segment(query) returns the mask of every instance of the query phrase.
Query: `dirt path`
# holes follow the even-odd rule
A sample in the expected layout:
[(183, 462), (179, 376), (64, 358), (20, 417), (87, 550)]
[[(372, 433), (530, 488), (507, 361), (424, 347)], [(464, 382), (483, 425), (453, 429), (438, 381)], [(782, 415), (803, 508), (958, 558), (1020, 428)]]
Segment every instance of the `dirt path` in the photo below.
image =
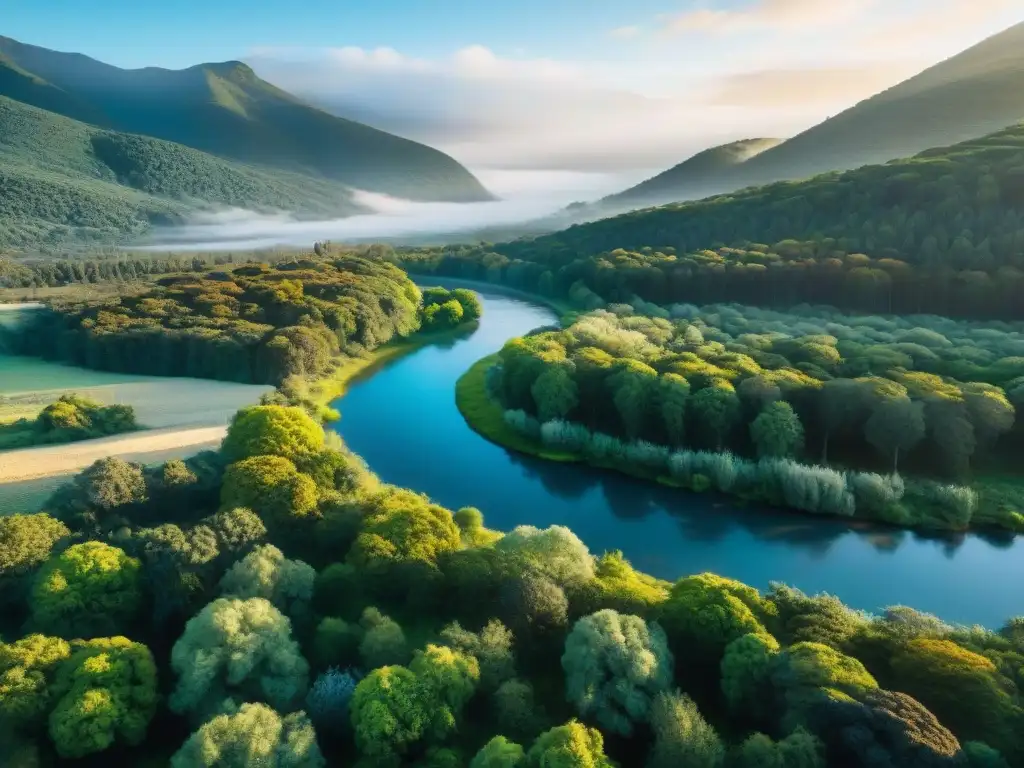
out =
[(190, 455), (206, 448), (215, 448), (226, 434), (227, 426), (207, 426), (209, 427), (155, 429), (60, 445), (42, 446), (0, 453), (0, 483), (16, 482), (76, 472), (107, 456), (118, 456), (127, 460), (149, 463)]

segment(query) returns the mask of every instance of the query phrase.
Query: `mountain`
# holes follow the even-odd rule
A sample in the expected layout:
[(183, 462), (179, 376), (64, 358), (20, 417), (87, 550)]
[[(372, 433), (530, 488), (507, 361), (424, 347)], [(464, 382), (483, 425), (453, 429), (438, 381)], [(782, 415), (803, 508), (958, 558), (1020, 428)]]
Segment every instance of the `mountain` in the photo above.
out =
[[(940, 271), (968, 270), (964, 285), (978, 283), (978, 275), (1000, 271), (999, 280), (1007, 284), (1024, 277), (1024, 123), (949, 147), (928, 150), (910, 158), (794, 181), (783, 181), (704, 199), (649, 208), (568, 228), (557, 233), (493, 246), (493, 250), (510, 258), (536, 262), (554, 273), (565, 268), (564, 281), (608, 267), (620, 256), (624, 268), (636, 268), (635, 260), (657, 250), (656, 259), (682, 265), (684, 254), (692, 254), (724, 273), (739, 267), (755, 289), (759, 278), (787, 259), (817, 261), (841, 274), (841, 264), (864, 268), (857, 276), (868, 281), (901, 280), (907, 265)], [(797, 283), (802, 279), (798, 269), (788, 276)], [(639, 253), (638, 257), (617, 253), (617, 249)], [(651, 277), (651, 285), (661, 285), (664, 279)]]
[(928, 148), (945, 146), (1003, 129), (1024, 119), (1024, 22), (994, 36), (900, 84), (862, 102), (745, 163), (724, 179), (726, 185), (718, 191), (786, 179), (803, 178), (831, 170), (845, 170), (915, 154)]
[(181, 145), (147, 137), (105, 130), (0, 96), (0, 245), (27, 249), (52, 247), (76, 241), (112, 242), (145, 232), (152, 224), (177, 222), (190, 212), (215, 205), (267, 211), (302, 211), (311, 216), (334, 217), (361, 212), (349, 188), (338, 182), (280, 170), (268, 170), (225, 160)]
[(80, 54), (58, 52), (0, 37), (0, 95), (106, 129), (163, 139), (225, 159), (341, 183), (348, 186), (420, 201), (472, 202), (493, 199), (475, 177), (451, 157), (429, 147), (319, 110), (259, 78), (251, 68), (237, 61), (203, 64), (177, 71), (152, 67), (125, 71)]
[(591, 221), (601, 215), (670, 202), (689, 200), (784, 180), (800, 179), (835, 170), (847, 170), (909, 156), (933, 147), (943, 147), (990, 133), (1024, 120), (1024, 22), (987, 39), (977, 45), (785, 141), (763, 139), (712, 148), (635, 187), (571, 212), (574, 222)]
[(785, 140), (768, 138), (742, 140), (705, 150), (672, 168), (620, 193), (605, 197), (597, 204), (601, 207), (611, 209), (622, 209), (649, 206), (686, 199), (704, 197), (706, 191), (714, 185), (722, 174), (781, 144)]

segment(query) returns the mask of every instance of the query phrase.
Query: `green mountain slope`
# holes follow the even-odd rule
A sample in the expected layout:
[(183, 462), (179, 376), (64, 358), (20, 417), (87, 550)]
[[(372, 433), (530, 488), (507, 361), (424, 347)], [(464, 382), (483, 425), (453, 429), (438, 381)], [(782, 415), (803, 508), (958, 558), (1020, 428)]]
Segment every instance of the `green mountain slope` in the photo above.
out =
[(57, 52), (0, 37), (0, 53), (10, 74), (0, 78), (0, 94), (105, 128), (168, 140), (224, 158), (324, 178), (358, 188), (419, 200), (467, 202), (490, 199), (490, 195), (464, 167), (438, 150), (318, 110), (260, 79), (250, 68), (239, 62), (205, 64), (176, 71), (154, 68), (123, 70), (78, 54)]
[(573, 227), (551, 235), (494, 246), (495, 250), (510, 256), (561, 266), (579, 257), (590, 257), (615, 249), (671, 248), (680, 253), (748, 243), (776, 244), (784, 240), (816, 242), (815, 254), (827, 256), (832, 249), (928, 266), (993, 271), (1004, 266), (1024, 269), (1024, 124), (983, 137), (946, 148), (928, 150), (912, 158), (799, 181), (787, 181), (704, 199), (642, 210)]
[(677, 165), (620, 193), (603, 198), (597, 205), (610, 209), (647, 206), (701, 197), (715, 185), (721, 174), (746, 162), (760, 154), (781, 144), (785, 140), (768, 138), (742, 140), (705, 150)]
[(49, 246), (73, 240), (117, 241), (143, 232), (154, 222), (174, 222), (190, 211), (212, 204), (267, 211), (301, 211), (311, 216), (338, 216), (359, 212), (349, 189), (340, 183), (281, 171), (271, 171), (234, 163), (170, 142), (104, 130), (0, 96), (0, 245), (20, 247)]
[(996, 131), (1024, 119), (1024, 24), (1019, 24), (857, 105), (749, 161), (727, 177), (723, 191), (745, 185), (806, 177), (833, 170), (843, 170), (908, 156), (932, 147), (944, 146)]

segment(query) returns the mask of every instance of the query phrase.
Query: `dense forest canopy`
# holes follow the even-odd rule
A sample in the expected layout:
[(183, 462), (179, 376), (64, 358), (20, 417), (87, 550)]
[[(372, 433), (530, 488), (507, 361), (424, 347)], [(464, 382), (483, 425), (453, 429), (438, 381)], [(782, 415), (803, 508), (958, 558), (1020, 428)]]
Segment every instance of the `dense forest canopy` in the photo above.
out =
[(631, 303), (634, 295), (653, 303), (734, 301), (785, 308), (801, 302), (826, 304), (861, 311), (895, 313), (927, 313), (980, 318), (1024, 318), (1024, 134), (1024, 127), (1018, 126), (989, 136), (884, 165), (749, 189), (696, 202), (667, 205), (576, 226), (551, 235), (490, 246), (399, 249), (397, 260), (418, 271), (491, 280), (552, 295), (567, 296), (584, 287), (605, 301)]
[(1019, 766), (1024, 756), (1019, 733), (1024, 642), (1016, 618), (997, 631), (948, 625), (935, 617), (896, 605), (876, 617), (853, 611), (831, 596), (810, 596), (778, 584), (766, 593), (707, 572), (666, 583), (637, 572), (618, 552), (593, 553), (563, 526), (490, 531), (476, 508), (449, 511), (412, 492), (383, 484), (299, 407), (254, 406), (237, 413), (221, 451), (149, 468), (116, 459), (100, 460), (55, 495), (42, 513), (0, 517), (0, 739), (19, 763), (62, 765), (88, 756), (131, 766), (151, 760), (181, 768), (268, 765), (483, 766), (705, 766), (709, 768), (939, 766)]
[(8, 342), (17, 351), (103, 370), (162, 375), (181, 375), (255, 383), (279, 383), (291, 375), (323, 375), (334, 366), (340, 353), (356, 354), (418, 329), (420, 292), (402, 271), (387, 262), (350, 255), (327, 259), (300, 259), (276, 265), (251, 264), (224, 271), (161, 277), (152, 291), (100, 301), (63, 305), (56, 309), (33, 313)]

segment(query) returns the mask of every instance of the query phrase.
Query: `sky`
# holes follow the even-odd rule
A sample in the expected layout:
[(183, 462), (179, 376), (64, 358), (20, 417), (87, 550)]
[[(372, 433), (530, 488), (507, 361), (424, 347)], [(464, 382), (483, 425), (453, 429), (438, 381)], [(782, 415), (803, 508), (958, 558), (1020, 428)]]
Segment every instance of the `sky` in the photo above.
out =
[(523, 193), (558, 184), (581, 197), (612, 190), (676, 163), (706, 147), (741, 138), (790, 136), (1024, 19), (1024, 4), (1017, 0), (517, 0), (513, 3), (479, 0), (178, 0), (173, 3), (141, 3), (136, 0), (101, 0), (103, 12), (80, 0), (3, 0), (2, 34), (49, 48), (81, 52), (117, 66), (180, 68), (207, 61), (244, 60), (266, 79), (333, 111), (436, 146), (464, 162), (498, 193)]

